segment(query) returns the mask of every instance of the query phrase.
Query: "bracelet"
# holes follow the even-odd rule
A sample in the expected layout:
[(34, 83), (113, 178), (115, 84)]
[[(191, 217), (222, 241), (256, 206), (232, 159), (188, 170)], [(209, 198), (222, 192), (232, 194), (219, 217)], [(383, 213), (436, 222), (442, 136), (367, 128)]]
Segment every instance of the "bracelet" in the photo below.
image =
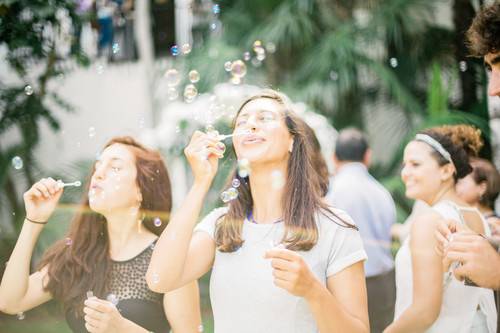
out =
[(41, 222), (32, 220), (30, 219), (26, 216), (25, 219), (30, 222), (33, 223), (38, 224), (43, 224), (41, 225), (46, 224), (47, 224), (48, 221)]

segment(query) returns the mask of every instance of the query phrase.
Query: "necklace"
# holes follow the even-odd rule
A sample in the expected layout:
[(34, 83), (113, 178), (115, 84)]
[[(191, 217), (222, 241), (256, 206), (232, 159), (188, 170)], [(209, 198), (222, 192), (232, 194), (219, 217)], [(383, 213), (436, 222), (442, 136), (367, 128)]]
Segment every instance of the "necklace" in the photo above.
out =
[[(254, 219), (253, 215), (253, 213), (251, 210), (247, 215), (247, 220), (255, 224), (260, 224)], [(274, 224), (282, 222), (285, 219), (281, 218), (277, 220), (269, 224)]]

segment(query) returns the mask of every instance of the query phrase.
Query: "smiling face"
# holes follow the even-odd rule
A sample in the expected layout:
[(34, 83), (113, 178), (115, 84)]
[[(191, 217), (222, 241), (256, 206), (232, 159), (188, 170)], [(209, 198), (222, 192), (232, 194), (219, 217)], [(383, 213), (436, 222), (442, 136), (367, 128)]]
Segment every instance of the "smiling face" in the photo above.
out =
[[(269, 98), (260, 98), (247, 102), (236, 117), (235, 124), (233, 142), (236, 153), (239, 160), (246, 159), (252, 164), (269, 162), (288, 161), (289, 154), (293, 146), (293, 137), (290, 133), (285, 123), (284, 106), (276, 100)], [(237, 134), (244, 133), (241, 135)]]
[(449, 164), (442, 166), (439, 165), (436, 159), (433, 155), (433, 150), (430, 146), (423, 142), (413, 141), (406, 146), (404, 153), (403, 168), (401, 172), (401, 176), (406, 188), (406, 197), (413, 199), (419, 199), (431, 204), (442, 187), (444, 182), (453, 182), (453, 173)]
[(125, 210), (137, 207), (138, 208), (142, 199), (140, 190), (136, 182), (137, 174), (134, 155), (126, 145), (116, 143), (109, 146), (103, 151), (95, 165), (95, 170), (92, 176), (89, 194), (89, 202), (90, 208), (94, 211), (104, 215), (107, 212), (115, 210)]

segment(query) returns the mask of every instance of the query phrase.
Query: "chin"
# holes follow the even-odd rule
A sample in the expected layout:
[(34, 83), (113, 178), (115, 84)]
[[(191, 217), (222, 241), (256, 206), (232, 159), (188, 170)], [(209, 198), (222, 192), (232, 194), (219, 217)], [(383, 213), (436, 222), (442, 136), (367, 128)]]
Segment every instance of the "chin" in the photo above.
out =
[(416, 200), (420, 199), (419, 193), (413, 189), (406, 189), (405, 194), (405, 195), (407, 198)]

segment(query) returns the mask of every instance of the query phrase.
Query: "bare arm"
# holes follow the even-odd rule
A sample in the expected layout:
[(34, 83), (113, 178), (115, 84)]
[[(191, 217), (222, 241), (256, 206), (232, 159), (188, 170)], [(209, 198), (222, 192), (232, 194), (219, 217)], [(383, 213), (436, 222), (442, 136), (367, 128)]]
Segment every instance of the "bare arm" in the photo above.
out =
[(369, 323), (366, 286), (364, 272), (363, 262), (357, 262), (338, 273), (328, 278), (326, 287), (317, 282), (316, 286), (307, 300), (315, 318), (320, 332), (369, 332)]
[[(221, 150), (216, 148), (217, 140), (201, 132), (195, 132), (185, 152), (194, 174), (194, 184), (178, 210), (162, 233), (155, 247), (146, 277), (149, 288), (157, 292), (166, 292), (174, 290), (200, 277), (209, 270), (213, 262), (215, 253), (215, 243), (206, 233), (198, 232), (193, 237), (193, 230), (201, 210), (207, 192), (217, 170), (218, 158), (222, 157)], [(168, 260), (164, 260), (164, 254), (170, 254)]]
[[(38, 272), (33, 273), (30, 277), (30, 264), (34, 248), (38, 238), (43, 228), (43, 224), (36, 224), (29, 221), (25, 220), (18, 239), (7, 265), (0, 286), (0, 311), (11, 314), (22, 312), (37, 306), (51, 299), (50, 293), (44, 290), (44, 281), (46, 284), (48, 278), (47, 273), (47, 267)], [(24, 195), (24, 199), (28, 218), (35, 221), (42, 222), (47, 221), (54, 209), (62, 193), (62, 189), (58, 189), (54, 180), (50, 178), (48, 179), (43, 179), (32, 186)]]
[(302, 297), (308, 302), (320, 332), (369, 332), (369, 327), (366, 289), (363, 262), (358, 262), (329, 277), (327, 281), (327, 286), (323, 285), (309, 268), (307, 264), (299, 254), (286, 249), (276, 248), (266, 252), (265, 257), (271, 260), (275, 285), (286, 290), (293, 295)]
[(442, 283), (443, 275), (443, 271), (441, 258), (436, 252), (437, 241), (434, 236), (438, 222), (442, 219), (437, 213), (428, 213), (417, 218), (412, 225), (410, 245), (412, 259), (413, 279), (413, 302), (401, 315), (398, 319), (389, 326), (384, 332), (388, 333), (397, 332), (423, 332), (435, 322), (439, 315), (442, 302), (443, 287)]
[(173, 332), (176, 333), (191, 333), (200, 332), (199, 328), (202, 323), (201, 318), (199, 295), (199, 290), (197, 280), (183, 287), (165, 294), (164, 299), (164, 305), (165, 311)]

